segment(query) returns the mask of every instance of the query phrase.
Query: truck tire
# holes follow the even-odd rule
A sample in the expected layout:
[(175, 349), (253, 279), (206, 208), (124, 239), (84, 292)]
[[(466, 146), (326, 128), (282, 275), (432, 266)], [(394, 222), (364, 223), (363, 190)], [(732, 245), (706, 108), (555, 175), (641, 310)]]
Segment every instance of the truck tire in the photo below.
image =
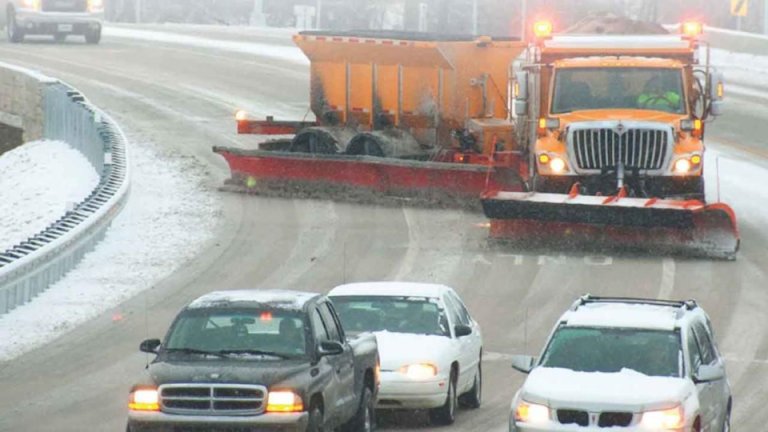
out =
[(101, 38), (101, 31), (102, 33), (101, 27), (97, 28), (98, 29), (92, 30), (90, 29), (86, 31), (85, 36), (84, 34), (86, 43), (91, 44), (97, 44), (100, 42)]
[(15, 16), (15, 11), (9, 10), (7, 13), (7, 25), (6, 27), (8, 39), (11, 43), (19, 43), (23, 42), (25, 36), (23, 29), (19, 29)]
[(360, 405), (355, 415), (342, 429), (343, 432), (372, 432), (375, 428), (375, 409), (373, 401), (373, 396), (370, 388), (366, 387), (361, 398)]
[(306, 432), (323, 432), (323, 414), (319, 407), (315, 406), (310, 412), (309, 421), (307, 427)]
[(429, 410), (430, 423), (437, 425), (452, 425), (455, 421), (455, 413), (458, 400), (456, 390), (456, 384), (457, 378), (454, 372), (451, 376), (445, 402), (443, 406)]
[[(475, 375), (473, 387), (466, 393), (461, 396), (460, 400), (463, 406), (473, 409), (480, 408), (482, 401), (482, 368), (481, 363), (478, 363), (478, 367), (476, 375)], [(482, 358), (479, 360), (482, 361)]]

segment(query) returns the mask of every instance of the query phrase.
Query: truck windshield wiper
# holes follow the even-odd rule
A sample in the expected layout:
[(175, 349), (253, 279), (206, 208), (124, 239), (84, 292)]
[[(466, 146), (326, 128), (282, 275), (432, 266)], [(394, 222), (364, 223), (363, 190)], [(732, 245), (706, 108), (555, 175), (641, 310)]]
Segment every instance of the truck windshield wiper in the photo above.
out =
[(206, 355), (211, 355), (223, 358), (226, 357), (226, 354), (216, 351), (209, 351), (192, 348), (166, 348), (165, 350), (166, 352), (177, 353), (195, 354)]
[(223, 355), (230, 355), (245, 354), (249, 355), (270, 356), (285, 359), (291, 358), (292, 356), (285, 354), (278, 353), (269, 351), (265, 351), (252, 349), (242, 349), (238, 350), (221, 350), (217, 352)]

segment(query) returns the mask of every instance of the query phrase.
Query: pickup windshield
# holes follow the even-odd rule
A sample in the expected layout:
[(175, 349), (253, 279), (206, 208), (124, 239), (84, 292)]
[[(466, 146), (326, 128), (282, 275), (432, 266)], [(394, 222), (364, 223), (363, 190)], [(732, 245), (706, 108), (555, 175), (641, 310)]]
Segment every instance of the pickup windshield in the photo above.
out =
[(439, 305), (436, 299), (419, 297), (375, 296), (341, 296), (332, 298), (345, 329), (350, 333), (385, 331), (400, 333), (422, 334), (444, 336), (450, 337), (448, 322), (443, 309)]
[(681, 70), (672, 68), (603, 68), (592, 67), (588, 68), (562, 68), (556, 70), (551, 113), (560, 114), (583, 110), (608, 109), (630, 109), (653, 110), (679, 114), (685, 114), (684, 96)]
[(554, 334), (542, 359), (541, 366), (570, 369), (581, 372), (600, 372), (609, 373), (618, 372), (625, 368), (651, 376), (674, 377), (682, 377), (682, 363), (680, 336), (678, 332), (632, 329), (565, 327), (561, 327)]
[(304, 322), (299, 312), (283, 310), (226, 310), (202, 309), (185, 311), (176, 321), (170, 331), (164, 348), (169, 352), (189, 354), (203, 354), (208, 353), (219, 356), (253, 356), (283, 358), (303, 357), (307, 352)]

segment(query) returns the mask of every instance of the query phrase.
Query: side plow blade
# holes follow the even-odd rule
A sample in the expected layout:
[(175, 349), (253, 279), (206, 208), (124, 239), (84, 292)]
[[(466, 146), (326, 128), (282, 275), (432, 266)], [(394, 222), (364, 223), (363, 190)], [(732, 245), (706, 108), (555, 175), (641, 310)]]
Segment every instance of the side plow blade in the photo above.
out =
[(698, 201), (680, 201), (622, 197), (618, 196), (607, 197), (537, 193), (501, 192), (484, 195), (482, 201), (483, 209), (490, 221), (490, 238), (537, 247), (560, 246), (594, 248), (627, 251), (644, 251), (732, 259), (738, 251), (740, 240), (734, 212), (729, 206), (721, 203), (707, 205)]

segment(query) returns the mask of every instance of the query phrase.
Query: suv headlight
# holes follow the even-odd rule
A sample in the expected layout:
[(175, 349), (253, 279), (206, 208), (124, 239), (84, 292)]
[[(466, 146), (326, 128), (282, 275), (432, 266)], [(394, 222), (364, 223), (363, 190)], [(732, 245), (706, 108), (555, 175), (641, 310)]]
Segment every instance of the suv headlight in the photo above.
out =
[(660, 430), (675, 429), (683, 427), (684, 423), (684, 415), (681, 405), (675, 408), (664, 410), (643, 412), (641, 420), (641, 424), (645, 427), (651, 430)]
[(517, 406), (515, 412), (515, 420), (521, 422), (533, 424), (539, 424), (548, 422), (550, 419), (550, 411), (548, 407), (544, 405), (534, 404), (521, 400)]

